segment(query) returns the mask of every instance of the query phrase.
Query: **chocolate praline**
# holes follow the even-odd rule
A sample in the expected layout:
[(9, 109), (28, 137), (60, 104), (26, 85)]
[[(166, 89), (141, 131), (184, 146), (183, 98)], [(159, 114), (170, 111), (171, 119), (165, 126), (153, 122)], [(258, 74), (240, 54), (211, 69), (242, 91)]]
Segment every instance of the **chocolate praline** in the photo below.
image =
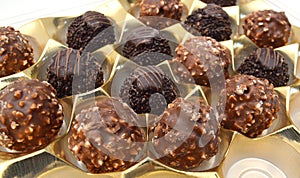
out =
[(0, 27), (0, 77), (4, 77), (12, 74), (17, 73), (26, 69), (34, 64), (33, 52), (33, 48), (29, 41), (28, 40), (20, 31), (16, 30), (12, 27), (8, 26), (9, 27)]
[(136, 113), (140, 114), (144, 113), (161, 114), (167, 106), (167, 104), (171, 103), (174, 99), (180, 95), (178, 88), (175, 84), (159, 67), (153, 66), (142, 66), (135, 69), (124, 81), (121, 87), (119, 96), (121, 97), (123, 101), (127, 103)]
[(249, 57), (246, 58), (241, 65), (237, 70), (237, 72), (241, 74), (252, 75), (259, 78), (264, 78), (266, 79), (276, 87), (288, 85), (289, 77), (288, 69), (288, 65), (284, 57), (278, 52), (271, 48), (260, 48), (250, 54)]
[(237, 131), (249, 137), (253, 138), (259, 136), (265, 130), (269, 128), (274, 120), (277, 119), (280, 106), (279, 96), (275, 93), (273, 85), (269, 83), (267, 79), (262, 79), (249, 75), (237, 75), (226, 81), (226, 89), (223, 89), (220, 96), (227, 96), (225, 97), (221, 97), (218, 104), (218, 109), (220, 117), (222, 121), (221, 126), (225, 128)]
[(220, 138), (220, 130), (219, 123), (216, 118), (216, 116), (211, 107), (204, 102), (201, 98), (194, 98), (187, 100), (182, 98), (178, 98), (171, 103), (161, 116), (157, 118), (158, 122), (154, 125), (154, 135), (152, 142), (157, 160), (171, 167), (182, 170), (186, 170), (200, 166), (203, 161), (208, 160), (217, 154), (219, 148)]
[(143, 150), (146, 137), (145, 132), (137, 126), (137, 114), (126, 104), (122, 103), (119, 99), (111, 97), (103, 97), (101, 98), (97, 98), (92, 105), (79, 111), (73, 122), (71, 130), (71, 134), (68, 140), (68, 146), (77, 159), (85, 164), (90, 173), (101, 173), (122, 171), (134, 165), (140, 158), (142, 154), (140, 154)]
[(214, 4), (224, 7), (228, 6), (232, 6), (236, 5), (236, 0), (200, 0), (208, 4), (210, 3), (214, 3)]
[(81, 51), (69, 48), (67, 48), (58, 50), (52, 58), (51, 63), (47, 69), (47, 79), (50, 84), (58, 91), (57, 96), (60, 98), (66, 96), (83, 93), (92, 90), (101, 86), (104, 82), (104, 74), (102, 68), (101, 63), (98, 59), (87, 52), (81, 52)]
[(69, 48), (84, 50), (87, 51), (93, 51), (106, 45), (111, 44), (115, 42), (115, 37), (114, 28), (111, 20), (107, 18), (104, 14), (94, 11), (88, 11), (83, 14), (75, 18), (69, 26), (67, 33), (67, 40), (66, 42)]
[(218, 41), (222, 41), (229, 40), (232, 33), (231, 27), (231, 23), (228, 14), (220, 6), (213, 4), (209, 4), (203, 8), (199, 8), (196, 10), (192, 12), (192, 14), (188, 16), (186, 20), (184, 22), (184, 27), (190, 32), (194, 35), (201, 36), (208, 36), (213, 38), (217, 40)]
[(23, 152), (30, 152), (44, 148), (55, 139), (62, 125), (63, 119), (62, 107), (57, 98), (55, 89), (48, 83), (35, 80), (23, 79), (25, 80), (18, 80), (10, 84), (4, 89), (0, 93), (0, 145), (11, 150)]
[(249, 14), (245, 17), (243, 26), (244, 34), (258, 46), (258, 47), (275, 48), (283, 46), (287, 44), (291, 33), (291, 25), (289, 21), (284, 12), (278, 12), (271, 10), (261, 10), (259, 11), (255, 11)]

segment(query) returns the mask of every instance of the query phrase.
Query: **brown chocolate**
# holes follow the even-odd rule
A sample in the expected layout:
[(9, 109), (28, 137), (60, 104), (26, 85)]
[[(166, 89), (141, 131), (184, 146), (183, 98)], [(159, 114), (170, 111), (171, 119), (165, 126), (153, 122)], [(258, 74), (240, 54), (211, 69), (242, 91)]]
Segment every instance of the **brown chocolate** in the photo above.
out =
[(214, 3), (214, 4), (224, 7), (228, 6), (232, 6), (236, 5), (237, 1), (238, 0), (200, 0), (208, 4), (210, 3)]

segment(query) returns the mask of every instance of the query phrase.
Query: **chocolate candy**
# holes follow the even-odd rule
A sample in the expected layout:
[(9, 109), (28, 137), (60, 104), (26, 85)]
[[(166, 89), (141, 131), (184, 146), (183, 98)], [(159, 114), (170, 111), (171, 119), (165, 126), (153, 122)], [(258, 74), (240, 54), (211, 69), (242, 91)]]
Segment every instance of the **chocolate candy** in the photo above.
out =
[(232, 78), (226, 81), (226, 88), (221, 92), (220, 96), (227, 96), (225, 97), (219, 97), (221, 98), (218, 104), (218, 108), (219, 112), (221, 120), (222, 118), (221, 126), (225, 128), (237, 131), (247, 136), (252, 138), (256, 137), (262, 133), (265, 129), (269, 128), (272, 123), (278, 116), (277, 114), (280, 109), (280, 104), (278, 95), (274, 92), (274, 88), (272, 84), (269, 84), (268, 80), (264, 79), (257, 78), (253, 76), (247, 75), (237, 75)]
[(224, 7), (228, 6), (232, 6), (236, 5), (236, 0), (200, 0), (208, 4), (210, 3), (214, 3), (214, 4)]
[(95, 103), (88, 107), (81, 110), (76, 116), (71, 129), (71, 134), (68, 140), (68, 144), (69, 148), (79, 161), (82, 161), (86, 166), (89, 172), (94, 173), (101, 173), (118, 171), (122, 171), (132, 166), (138, 161), (142, 154), (140, 154), (144, 147), (144, 143), (146, 138), (145, 132), (137, 126), (137, 116), (133, 110), (116, 98), (104, 97), (95, 99)]
[(211, 107), (204, 103), (203, 99), (197, 98), (193, 98), (189, 100), (186, 100), (182, 98), (178, 98), (171, 103), (161, 116), (157, 118), (157, 122), (154, 127), (154, 138), (151, 140), (155, 151), (156, 159), (164, 164), (177, 169), (186, 170), (197, 167), (204, 161), (208, 160), (217, 154), (220, 141), (220, 131), (219, 124)]
[(26, 79), (13, 82), (0, 92), (0, 145), (9, 149), (24, 152), (31, 152), (43, 148), (53, 141), (60, 129), (63, 121), (62, 107), (56, 97), (56, 91), (50, 84), (36, 80), (31, 80)]
[(47, 70), (47, 79), (49, 83), (53, 85), (53, 86), (58, 92), (57, 97), (71, 96), (70, 95), (83, 93), (94, 89), (100, 87), (104, 82), (104, 77), (103, 72), (100, 61), (89, 53), (85, 52), (80, 53), (80, 51), (69, 48), (67, 49), (61, 49), (55, 53), (56, 54), (52, 57), (52, 61)]
[(2, 77), (17, 73), (28, 68), (29, 67), (34, 64), (33, 51), (33, 49), (31, 45), (24, 35), (19, 32), (21, 31), (16, 30), (12, 27), (8, 26), (9, 27), (0, 27), (0, 77)]
[(87, 51), (93, 51), (106, 45), (114, 43), (115, 39), (114, 28), (110, 19), (109, 19), (103, 14), (98, 12), (92, 11), (88, 11), (85, 13), (75, 18), (68, 28), (67, 35), (67, 41), (68, 47), (75, 49), (79, 49)]
[(249, 14), (245, 17), (243, 26), (244, 34), (258, 46), (258, 47), (275, 48), (286, 45), (288, 41), (291, 34), (291, 25), (289, 21), (284, 12), (278, 12), (271, 10), (263, 10), (261, 11), (256, 11)]
[(167, 75), (159, 68), (155, 66), (142, 66), (135, 69), (125, 80), (120, 90), (120, 96), (135, 112), (139, 114), (144, 113), (161, 114), (167, 106), (167, 104), (172, 102), (175, 98), (179, 96), (179, 92), (176, 86), (171, 79), (169, 79)]
[(230, 20), (228, 15), (220, 6), (213, 4), (209, 4), (202, 9), (200, 8), (192, 12), (192, 14), (188, 16), (186, 20), (184, 22), (184, 27), (190, 32), (195, 35), (200, 36), (208, 36), (213, 38), (218, 41), (220, 41), (229, 40), (232, 33), (232, 31), (230, 25)]
[(126, 41), (122, 50), (124, 56), (132, 60), (138, 64), (141, 65), (156, 65), (165, 60), (171, 59), (172, 57), (170, 43), (169, 41), (161, 37), (160, 32), (157, 30), (150, 27), (146, 27), (142, 26), (144, 27), (140, 27), (133, 30), (126, 39)]
[[(193, 37), (187, 40), (176, 48), (176, 56), (174, 59), (174, 61), (184, 64), (180, 67), (184, 67), (188, 70), (180, 69), (175, 69), (180, 72), (180, 75), (187, 75), (183, 72), (189, 71), (193, 78), (195, 83), (201, 85), (208, 86), (213, 84), (211, 83), (219, 82), (223, 78), (224, 82), (224, 77), (227, 78), (229, 77), (228, 69), (231, 63), (231, 54), (228, 48), (227, 48), (218, 42), (214, 39), (210, 37), (196, 36), (198, 37)], [(191, 82), (190, 80), (186, 82)]]
[(244, 74), (251, 75), (255, 76), (259, 78), (263, 78), (268, 79), (270, 83), (272, 83), (275, 87), (284, 86), (288, 85), (289, 77), (288, 69), (288, 65), (284, 57), (278, 52), (271, 48), (260, 48), (250, 54), (250, 56), (246, 58), (239, 68), (237, 70), (238, 73)]

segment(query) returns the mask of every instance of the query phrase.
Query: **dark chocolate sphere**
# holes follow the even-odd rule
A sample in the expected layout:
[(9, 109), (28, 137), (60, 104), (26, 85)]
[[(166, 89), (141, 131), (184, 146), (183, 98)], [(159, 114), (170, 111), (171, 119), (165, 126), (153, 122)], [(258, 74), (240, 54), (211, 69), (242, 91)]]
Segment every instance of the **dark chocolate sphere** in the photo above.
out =
[(236, 1), (238, 0), (200, 0), (208, 4), (211, 3), (213, 3), (220, 6), (224, 7), (228, 6), (232, 6), (236, 5)]

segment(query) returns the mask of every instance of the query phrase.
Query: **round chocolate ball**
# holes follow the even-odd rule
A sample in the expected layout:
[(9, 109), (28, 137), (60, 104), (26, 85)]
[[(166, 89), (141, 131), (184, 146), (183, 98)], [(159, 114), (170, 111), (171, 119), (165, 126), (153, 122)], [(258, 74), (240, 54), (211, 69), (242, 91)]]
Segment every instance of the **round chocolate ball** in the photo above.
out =
[(241, 74), (252, 75), (259, 78), (264, 78), (266, 79), (276, 87), (284, 86), (288, 85), (289, 78), (288, 65), (284, 57), (278, 52), (271, 48), (258, 48), (257, 50), (252, 53), (245, 59), (241, 65), (237, 70), (237, 72)]
[(237, 0), (201, 0), (201, 1), (206, 3), (209, 4), (209, 3), (213, 3), (220, 6), (224, 7), (229, 6), (235, 6), (237, 2)]
[(208, 36), (213, 38), (218, 41), (222, 41), (229, 40), (232, 33), (230, 20), (228, 14), (220, 6), (213, 4), (209, 4), (203, 8), (198, 8), (197, 10), (193, 11), (191, 15), (190, 14), (184, 22), (184, 27), (190, 32), (194, 35), (199, 36)]
[(57, 135), (62, 125), (63, 119), (62, 107), (56, 97), (56, 91), (50, 84), (36, 80), (31, 80), (26, 79), (22, 80), (18, 80), (10, 84), (0, 92), (0, 121), (1, 125), (0, 130), (0, 145), (11, 150), (23, 152), (31, 152), (43, 148), (53, 141)]
[(156, 65), (160, 63), (165, 60), (172, 59), (172, 54), (170, 44), (170, 42), (166, 39), (162, 37), (159, 31), (153, 28), (149, 27), (142, 26), (131, 31), (127, 38), (122, 50), (124, 56), (130, 59), (136, 63), (140, 65)]
[(278, 116), (277, 114), (280, 109), (280, 103), (278, 95), (275, 93), (273, 85), (269, 83), (267, 79), (262, 79), (249, 75), (237, 75), (232, 78), (226, 81), (226, 88), (221, 92), (220, 96), (227, 96), (225, 97), (221, 97), (218, 104), (218, 108), (219, 112), (221, 120), (222, 118), (221, 126), (225, 128), (237, 131), (249, 137), (253, 138), (259, 136), (264, 130), (269, 128), (272, 123)]
[(104, 173), (109, 172), (122, 171), (134, 165), (140, 158), (142, 154), (139, 154), (143, 151), (146, 138), (145, 132), (137, 126), (138, 120), (136, 113), (126, 104), (122, 103), (119, 99), (107, 97), (103, 97), (101, 98), (97, 98), (93, 104), (87, 108), (84, 108), (78, 112), (72, 125), (71, 134), (68, 140), (68, 146), (77, 159), (85, 164), (89, 172), (94, 173)]
[(50, 84), (58, 91), (57, 95), (59, 98), (76, 94), (87, 92), (99, 87), (104, 83), (104, 76), (101, 64), (99, 60), (87, 52), (81, 52), (78, 50), (67, 48), (58, 50), (52, 58), (51, 64), (47, 67), (47, 79)]
[(291, 33), (291, 25), (289, 21), (284, 12), (278, 12), (271, 10), (263, 10), (259, 11), (255, 11), (249, 14), (245, 17), (243, 27), (245, 35), (251, 40), (259, 47), (264, 48), (262, 47), (269, 48), (275, 48), (283, 46), (287, 44)]
[(17, 73), (26, 69), (32, 65), (34, 64), (33, 52), (33, 48), (30, 43), (27, 39), (20, 31), (16, 30), (12, 27), (8, 26), (9, 27), (0, 27), (0, 77), (2, 77)]
[(223, 81), (220, 79), (229, 78), (229, 73), (228, 69), (231, 64), (231, 54), (230, 50), (214, 39), (210, 37), (197, 36), (190, 38), (176, 48), (176, 55), (173, 61), (183, 64), (183, 65), (179, 67), (184, 67), (188, 70), (180, 69), (175, 69), (178, 71), (182, 71), (179, 75), (187, 75), (183, 72), (189, 71), (191, 76), (193, 77), (194, 81), (185, 81), (188, 82), (194, 82), (199, 85), (209, 86), (216, 82)]
[(69, 26), (67, 33), (67, 39), (66, 44), (67, 42), (68, 47), (75, 49), (79, 49), (87, 51), (93, 51), (106, 45), (111, 44), (115, 42), (115, 35), (111, 20), (107, 18), (104, 14), (94, 11), (88, 11), (83, 14), (75, 18)]
[(119, 96), (138, 114), (147, 113), (156, 114), (158, 115), (162, 113), (167, 106), (167, 104), (171, 103), (174, 99), (180, 95), (178, 88), (175, 84), (159, 67), (153, 66), (142, 66), (135, 69), (125, 80), (121, 87)]
[(182, 170), (186, 170), (200, 166), (203, 161), (208, 160), (217, 154), (220, 141), (220, 130), (219, 123), (216, 118), (216, 116), (211, 107), (206, 104), (203, 100), (197, 97), (198, 98), (192, 98), (188, 100), (182, 98), (178, 98), (173, 101), (163, 113), (162, 115), (158, 117), (154, 129), (152, 143), (157, 160), (171, 167)]

